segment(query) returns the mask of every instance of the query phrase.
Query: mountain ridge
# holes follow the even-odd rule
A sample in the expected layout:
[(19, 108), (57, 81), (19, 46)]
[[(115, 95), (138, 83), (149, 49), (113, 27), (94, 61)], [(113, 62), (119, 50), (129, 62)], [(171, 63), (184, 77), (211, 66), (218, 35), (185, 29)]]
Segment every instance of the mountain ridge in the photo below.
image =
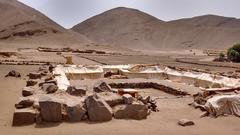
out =
[(191, 18), (186, 18), (177, 20), (169, 21), (163, 21), (156, 18), (148, 14), (135, 9), (120, 7), (104, 12), (72, 27), (73, 31), (83, 34), (91, 40), (98, 43), (106, 43), (127, 48), (138, 50), (142, 50), (146, 49), (150, 50), (175, 49), (207, 49), (205, 48), (214, 49), (225, 49), (235, 43), (240, 41), (240, 20), (235, 18), (225, 17), (214, 15), (204, 15)]

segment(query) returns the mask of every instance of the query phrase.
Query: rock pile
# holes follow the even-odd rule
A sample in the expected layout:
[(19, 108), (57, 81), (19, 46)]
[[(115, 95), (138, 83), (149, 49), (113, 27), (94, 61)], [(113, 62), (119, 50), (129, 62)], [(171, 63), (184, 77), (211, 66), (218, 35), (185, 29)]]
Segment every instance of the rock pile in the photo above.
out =
[(158, 112), (159, 111), (156, 104), (157, 104), (156, 100), (152, 99), (152, 97), (151, 96), (147, 96), (145, 97), (139, 97), (139, 100), (142, 101), (143, 104), (147, 105), (148, 109), (152, 110), (150, 111)]
[[(47, 78), (47, 74), (49, 74), (48, 68), (44, 66), (44, 67), (39, 68), (39, 72), (33, 72), (29, 73), (29, 80), (26, 81), (26, 85), (27, 86), (22, 89), (22, 96), (24, 96), (19, 99), (19, 102), (14, 105), (16, 109), (14, 113), (13, 120), (13, 126), (25, 125), (26, 124), (31, 124), (39, 121), (39, 118), (48, 121), (48, 116), (53, 119), (56, 119), (54, 114), (45, 114), (48, 113), (54, 113), (54, 109), (56, 111), (57, 107), (54, 107), (54, 104), (49, 100), (51, 99), (52, 101), (52, 98), (48, 99), (49, 98), (44, 98), (39, 95), (44, 94), (50, 94), (55, 93), (58, 89), (58, 88), (55, 81), (55, 83), (51, 83), (55, 80), (44, 80)], [(56, 104), (60, 105), (60, 116), (58, 117), (61, 117), (60, 122), (62, 119), (62, 115), (61, 111), (62, 105), (61, 103), (56, 102)], [(16, 74), (16, 72), (12, 72), (9, 74), (13, 75), (13, 73)], [(35, 85), (38, 84), (39, 82), (39, 85)]]
[[(69, 86), (66, 91), (59, 91), (56, 80), (54, 80), (54, 76), (48, 67), (41, 67), (38, 72), (33, 72), (29, 74), (29, 79), (26, 86), (22, 90), (22, 96), (23, 96), (15, 106), (16, 109), (13, 116), (13, 126), (18, 126), (35, 123), (40, 124), (44, 122), (63, 122), (61, 121), (76, 122), (86, 120), (97, 122), (102, 122), (112, 120), (112, 118), (121, 119), (134, 119), (139, 120), (146, 119), (149, 114), (151, 110), (156, 112), (157, 108), (156, 103), (151, 97), (138, 98), (140, 97), (134, 97), (130, 94), (126, 94), (120, 95), (113, 91), (111, 86), (109, 86), (106, 82), (102, 81), (98, 82), (93, 86), (91, 90), (88, 90), (87, 87)], [(135, 84), (145, 88), (144, 84)], [(47, 73), (42, 75), (42, 72)]]

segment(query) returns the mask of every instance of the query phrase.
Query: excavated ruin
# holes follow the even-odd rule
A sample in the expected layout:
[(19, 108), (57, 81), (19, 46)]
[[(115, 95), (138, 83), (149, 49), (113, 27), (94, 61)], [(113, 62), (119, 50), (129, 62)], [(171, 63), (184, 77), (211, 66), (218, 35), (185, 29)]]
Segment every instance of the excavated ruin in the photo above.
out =
[[(194, 93), (181, 89), (173, 85), (167, 85), (166, 82), (192, 86), (196, 88), (198, 92), (202, 90), (209, 91), (216, 89), (233, 89), (239, 87), (240, 83), (239, 79), (229, 78), (223, 76), (210, 74), (201, 72), (175, 69), (158, 65), (107, 65), (103, 66), (97, 65), (88, 66), (78, 65), (61, 65), (51, 66), (44, 66), (39, 68), (39, 71), (30, 73), (28, 74), (29, 80), (26, 81), (26, 86), (22, 90), (22, 96), (16, 104), (15, 107), (16, 109), (13, 116), (13, 126), (18, 126), (32, 124), (36, 123), (41, 124), (45, 122), (59, 122), (66, 121), (71, 122), (86, 121), (88, 120), (97, 122), (108, 121), (113, 118), (118, 119), (132, 119), (141, 120), (147, 118), (151, 111), (157, 112), (159, 110), (156, 99), (152, 96), (147, 96), (141, 95), (140, 90), (143, 89), (155, 89), (161, 92), (167, 93), (174, 96), (182, 97), (192, 95), (194, 95)], [(210, 103), (205, 101), (201, 104)], [(162, 82), (164, 79), (165, 83)], [(138, 80), (137, 78), (142, 78)]]

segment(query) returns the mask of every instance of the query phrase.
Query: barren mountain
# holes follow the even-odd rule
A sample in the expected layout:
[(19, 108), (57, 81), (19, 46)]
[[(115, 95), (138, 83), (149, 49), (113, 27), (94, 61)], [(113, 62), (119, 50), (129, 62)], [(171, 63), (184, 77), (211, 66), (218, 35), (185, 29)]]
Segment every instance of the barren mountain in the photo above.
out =
[(69, 30), (67, 30), (60, 26), (44, 15), (30, 7), (27, 6), (15, 0), (0, 0), (0, 43), (6, 42), (10, 42), (13, 43), (16, 41), (24, 43), (31, 43), (33, 46), (35, 41), (37, 45), (42, 44), (59, 44), (64, 45), (62, 44), (76, 43), (85, 44), (90, 42), (86, 37), (76, 33)]
[(108, 11), (96, 16), (89, 19), (73, 27), (72, 30), (80, 33), (86, 36), (91, 40), (100, 43), (105, 43), (112, 44), (116, 46), (126, 47), (137, 50), (147, 50), (145, 49), (153, 50), (176, 49), (223, 49), (227, 48), (233, 44), (240, 41), (240, 20), (237, 19), (211, 15), (201, 16), (197, 17), (166, 22), (159, 20), (158, 19), (140, 11), (134, 9), (124, 8), (117, 8)]

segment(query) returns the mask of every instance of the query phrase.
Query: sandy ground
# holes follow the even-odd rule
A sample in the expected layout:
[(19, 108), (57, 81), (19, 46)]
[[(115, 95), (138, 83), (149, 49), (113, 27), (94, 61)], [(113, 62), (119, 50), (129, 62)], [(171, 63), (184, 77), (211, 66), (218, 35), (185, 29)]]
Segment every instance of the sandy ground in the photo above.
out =
[[(189, 51), (168, 51), (158, 52), (152, 51), (166, 48), (179, 48), (177, 49), (187, 48), (191, 49), (197, 47), (204, 49), (215, 46), (226, 49), (226, 45), (230, 45), (239, 40), (240, 31), (233, 29), (226, 30), (224, 27), (218, 29), (207, 28), (205, 32), (198, 31), (194, 32), (195, 26), (185, 26), (179, 25), (176, 21), (171, 23), (167, 28), (164, 22), (157, 24), (159, 20), (156, 20), (148, 26), (144, 23), (153, 17), (144, 14), (132, 12), (133, 11), (122, 8), (126, 16), (120, 16), (113, 19), (118, 19), (122, 17), (121, 21), (116, 21), (117, 23), (111, 26), (105, 21), (106, 17), (111, 19), (112, 15), (107, 16), (103, 16), (102, 21), (94, 21), (106, 24), (100, 24), (98, 28), (92, 27), (85, 27), (94, 29), (86, 30), (100, 39), (108, 40), (110, 38), (120, 46), (113, 46), (94, 44), (83, 36), (77, 36), (73, 33), (68, 32), (37, 12), (13, 1), (0, 0), (0, 9), (4, 9), (1, 18), (0, 27), (5, 28), (8, 26), (15, 26), (13, 30), (8, 29), (5, 34), (13, 33), (19, 30), (23, 31), (27, 30), (30, 31), (37, 28), (30, 25), (24, 25), (18, 28), (15, 25), (30, 20), (34, 20), (41, 25), (36, 29), (53, 28), (59, 30), (63, 34), (48, 34), (44, 36), (38, 36), (30, 38), (24, 37), (19, 39), (15, 37), (18, 40), (0, 41), (0, 51), (16, 51), (20, 48), (29, 48), (19, 52), (19, 56), (15, 56), (10, 58), (2, 58), (0, 55), (0, 60), (33, 61), (59, 62), (64, 63), (65, 59), (55, 53), (41, 53), (30, 48), (45, 47), (71, 47), (81, 49), (92, 49), (119, 52), (125, 55), (84, 55), (63, 54), (73, 56), (74, 64), (84, 64), (88, 65), (103, 64), (159, 64), (166, 65), (189, 68), (197, 68), (214, 72), (222, 72), (235, 71), (237, 68), (225, 67), (216, 67), (224, 63), (218, 63), (209, 62), (213, 57), (203, 56), (202, 52), (197, 50)], [(202, 112), (187, 105), (188, 103), (192, 102), (193, 98), (175, 98), (174, 96), (151, 89), (143, 89), (145, 93), (159, 96), (166, 97), (158, 100), (158, 104), (160, 112), (154, 113), (145, 120), (138, 121), (134, 120), (113, 120), (108, 122), (100, 123), (81, 122), (79, 123), (50, 123), (41, 126), (37, 125), (33, 125), (20, 127), (13, 127), (11, 126), (14, 109), (14, 105), (20, 96), (21, 90), (25, 85), (26, 81), (26, 74), (37, 69), (39, 66), (24, 66), (0, 65), (0, 135), (41, 135), (45, 134), (56, 135), (101, 135), (112, 134), (117, 135), (130, 134), (147, 135), (145, 134), (156, 135), (171, 135), (175, 134), (182, 135), (227, 135), (240, 135), (240, 119), (234, 116), (214, 118), (199, 118)], [(182, 127), (177, 125), (178, 119), (187, 118), (193, 120), (196, 125), (188, 127)], [(22, 78), (6, 78), (4, 77), (12, 68), (18, 71), (22, 74)], [(176, 62), (176, 58), (180, 58), (185, 60), (210, 64), (210, 66)], [(129, 21), (128, 16), (134, 16), (131, 20), (133, 25), (128, 26), (123, 22), (127, 20)], [(211, 39), (217, 43), (208, 41), (209, 37), (216, 37), (222, 41)], [(109, 32), (109, 28), (119, 28), (122, 29)], [(144, 52), (143, 54), (123, 47), (130, 48)], [(171, 33), (181, 33), (176, 35), (168, 32), (169, 27), (173, 28)], [(212, 16), (203, 16), (211, 21)], [(119, 38), (122, 32), (126, 36)], [(191, 87), (182, 86), (191, 91)], [(135, 31), (136, 35), (127, 31)], [(224, 37), (232, 37), (229, 41)], [(158, 45), (154, 47), (148, 48), (150, 45)], [(13, 6), (6, 6), (5, 2)], [(147, 47), (150, 51), (144, 51)], [(185, 39), (192, 39), (186, 42)], [(144, 28), (149, 28), (149, 32)], [(224, 28), (224, 33), (220, 34)], [(180, 34), (185, 30), (185, 34)], [(13, 15), (9, 18), (9, 14)]]
[[(175, 98), (166, 94), (161, 93), (156, 91), (150, 92), (153, 94), (166, 97), (172, 97), (165, 99), (158, 99), (158, 104), (160, 112), (153, 113), (145, 120), (138, 121), (134, 120), (117, 120), (113, 119), (112, 121), (101, 123), (91, 123), (87, 122), (73, 123), (50, 123), (46, 125), (42, 126), (33, 125), (20, 127), (12, 127), (11, 125), (14, 108), (14, 105), (20, 95), (21, 91), (20, 87), (24, 87), (25, 83), (24, 77), (28, 72), (36, 70), (39, 67), (35, 66), (10, 66), (0, 65), (0, 86), (1, 90), (0, 99), (0, 104), (1, 108), (0, 115), (0, 130), (2, 135), (32, 135), (49, 134), (56, 135), (54, 134), (62, 135), (66, 134), (70, 135), (81, 134), (88, 135), (97, 134), (101, 135), (110, 134), (122, 135), (123, 134), (136, 134), (140, 135), (149, 134), (161, 134), (170, 135), (175, 134), (184, 135), (188, 134), (195, 135), (203, 135), (201, 134), (210, 135), (214, 134), (223, 135), (229, 134), (232, 135), (239, 135), (240, 131), (240, 122), (239, 118), (233, 116), (214, 118), (199, 118), (202, 112), (193, 108), (186, 105), (193, 100), (190, 98)], [(14, 69), (22, 73), (24, 76), (20, 79), (14, 78), (6, 78), (2, 77), (11, 69)], [(182, 127), (177, 125), (177, 121), (182, 118), (186, 118), (190, 119), (194, 121), (196, 125), (188, 127)], [(147, 94), (152, 89), (148, 89), (144, 90)]]

